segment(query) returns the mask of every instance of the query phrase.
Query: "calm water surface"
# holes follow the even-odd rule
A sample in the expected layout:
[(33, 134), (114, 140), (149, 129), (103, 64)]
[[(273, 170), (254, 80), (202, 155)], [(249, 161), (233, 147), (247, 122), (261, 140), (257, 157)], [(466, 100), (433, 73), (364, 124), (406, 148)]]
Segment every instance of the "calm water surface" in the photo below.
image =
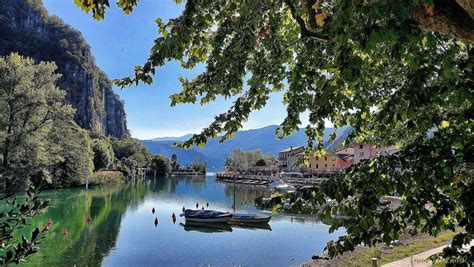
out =
[[(193, 209), (198, 201), (201, 204), (209, 203), (209, 209), (232, 211), (234, 185), (221, 183), (209, 176), (205, 178), (165, 178), (136, 181), (121, 185), (84, 189), (69, 189), (43, 192), (43, 197), (50, 199), (52, 205), (46, 214), (36, 219), (34, 224), (44, 225), (48, 217), (53, 220), (51, 231), (41, 245), (41, 251), (29, 259), (29, 265), (56, 266), (193, 266), (201, 265), (224, 266), (244, 265), (249, 266), (286, 266), (299, 264), (308, 260), (312, 254), (322, 252), (328, 240), (336, 238), (344, 232), (328, 233), (328, 226), (319, 221), (317, 217), (279, 214), (273, 217), (268, 227), (259, 228), (244, 228), (225, 226), (209, 228), (186, 226), (184, 218), (178, 217), (174, 224), (171, 218), (172, 213), (180, 214), (183, 205)], [(256, 211), (252, 200), (266, 192), (265, 188), (252, 186), (236, 185), (236, 205), (239, 210)], [(86, 218), (90, 214), (93, 222), (87, 223)], [(63, 227), (69, 231), (67, 235), (62, 234)], [(158, 226), (154, 225), (155, 216), (158, 220)], [(151, 211), (153, 206), (156, 210), (154, 215)]]

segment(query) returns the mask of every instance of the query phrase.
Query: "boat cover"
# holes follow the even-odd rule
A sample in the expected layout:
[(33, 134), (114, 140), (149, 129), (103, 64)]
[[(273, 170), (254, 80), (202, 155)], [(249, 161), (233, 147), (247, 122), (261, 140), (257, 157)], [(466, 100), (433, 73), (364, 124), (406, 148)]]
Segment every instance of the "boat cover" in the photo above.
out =
[(223, 217), (232, 216), (232, 214), (227, 212), (222, 212), (211, 210), (193, 210), (187, 209), (186, 211), (185, 209), (184, 215), (185, 217), (204, 218), (212, 218)]

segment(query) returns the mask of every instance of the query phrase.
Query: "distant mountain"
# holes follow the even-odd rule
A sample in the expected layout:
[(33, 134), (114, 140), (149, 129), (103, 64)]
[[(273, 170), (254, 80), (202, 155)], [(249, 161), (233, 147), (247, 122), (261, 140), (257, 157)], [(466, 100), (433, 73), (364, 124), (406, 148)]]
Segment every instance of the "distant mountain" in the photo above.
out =
[(181, 141), (185, 141), (192, 137), (192, 134), (188, 134), (178, 137), (160, 137), (152, 139), (151, 141)]
[[(281, 140), (276, 138), (275, 132), (278, 127), (277, 125), (271, 125), (264, 128), (240, 131), (233, 138), (220, 144), (218, 138), (209, 140), (204, 148), (195, 147), (185, 150), (171, 146), (174, 142), (186, 140), (190, 135), (175, 138), (167, 136), (165, 140), (157, 138), (152, 140), (142, 141), (145, 146), (153, 153), (158, 154), (163, 154), (169, 157), (175, 152), (178, 157), (178, 161), (182, 164), (189, 164), (198, 156), (205, 162), (207, 162), (209, 171), (223, 170), (225, 158), (235, 149), (238, 148), (245, 150), (250, 150), (259, 149), (265, 154), (272, 154), (277, 156), (279, 151), (292, 146), (294, 147), (306, 144), (307, 138), (302, 128), (290, 136)], [(333, 128), (327, 128), (323, 139), (326, 145), (330, 135), (334, 130)], [(342, 136), (346, 135), (349, 127), (338, 128), (338, 135)]]

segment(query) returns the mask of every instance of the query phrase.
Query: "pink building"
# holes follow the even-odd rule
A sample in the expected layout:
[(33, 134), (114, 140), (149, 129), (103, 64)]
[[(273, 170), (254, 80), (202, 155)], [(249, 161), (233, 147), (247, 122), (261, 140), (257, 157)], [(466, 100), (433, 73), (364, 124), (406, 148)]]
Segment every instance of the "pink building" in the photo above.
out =
[(354, 156), (353, 160), (354, 164), (358, 164), (361, 160), (363, 160), (375, 157), (380, 154), (390, 154), (390, 155), (398, 151), (398, 149), (394, 146), (387, 147), (387, 146), (376, 147), (374, 144), (354, 144), (353, 148), (354, 150)]

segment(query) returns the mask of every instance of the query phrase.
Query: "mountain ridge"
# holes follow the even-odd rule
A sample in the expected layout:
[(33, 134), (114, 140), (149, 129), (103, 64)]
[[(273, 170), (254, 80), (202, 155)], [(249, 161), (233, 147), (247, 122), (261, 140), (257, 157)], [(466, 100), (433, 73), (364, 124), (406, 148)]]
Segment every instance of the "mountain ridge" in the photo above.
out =
[[(216, 171), (224, 169), (224, 163), (225, 159), (234, 149), (239, 148), (245, 150), (250, 150), (259, 149), (265, 154), (271, 154), (277, 157), (279, 151), (292, 146), (294, 147), (306, 144), (307, 139), (303, 128), (285, 138), (279, 139), (274, 135), (278, 125), (271, 125), (260, 128), (245, 130), (237, 132), (235, 137), (220, 144), (219, 138), (210, 139), (204, 148), (195, 147), (185, 150), (171, 146), (176, 142), (180, 142), (182, 137), (191, 135), (186, 135), (179, 137), (167, 137), (169, 140), (160, 140), (156, 141), (150, 140), (142, 140), (142, 142), (152, 153), (159, 154), (163, 154), (169, 157), (175, 152), (178, 157), (178, 161), (182, 164), (189, 164), (193, 160), (192, 156), (199, 156), (204, 162), (208, 163), (208, 169), (211, 171)], [(337, 129), (338, 136), (347, 136), (351, 128), (347, 126)], [(328, 144), (329, 136), (334, 130), (334, 128), (326, 128), (323, 140), (326, 147)], [(337, 147), (335, 143), (330, 146)], [(343, 138), (338, 138), (338, 140), (343, 140)], [(177, 140), (172, 140), (174, 138)]]

